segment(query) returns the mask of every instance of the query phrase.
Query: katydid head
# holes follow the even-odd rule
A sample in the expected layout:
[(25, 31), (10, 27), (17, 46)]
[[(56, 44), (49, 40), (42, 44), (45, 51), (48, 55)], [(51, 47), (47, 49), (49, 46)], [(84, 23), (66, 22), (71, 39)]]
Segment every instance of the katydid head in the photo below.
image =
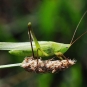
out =
[(70, 48), (71, 44), (61, 44), (61, 49), (59, 51), (63, 53), (64, 53)]
[(81, 18), (75, 30), (72, 38), (70, 44), (70, 46), (73, 44), (84, 35), (87, 33), (87, 31), (80, 35), (77, 39), (73, 41), (74, 38), (77, 30), (84, 16), (86, 15), (87, 11), (86, 11)]

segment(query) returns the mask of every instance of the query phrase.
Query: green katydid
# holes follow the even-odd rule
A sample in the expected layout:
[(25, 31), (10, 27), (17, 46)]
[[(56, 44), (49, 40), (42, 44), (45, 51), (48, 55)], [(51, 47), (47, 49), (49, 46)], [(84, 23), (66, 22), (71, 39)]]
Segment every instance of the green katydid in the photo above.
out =
[(0, 42), (0, 50), (11, 50), (8, 52), (15, 55), (24, 56), (32, 56), (32, 50), (34, 52), (33, 55), (33, 56), (37, 57), (37, 49), (38, 51), (38, 56), (41, 57), (51, 56), (55, 55), (59, 57), (59, 58), (63, 58), (64, 56), (63, 55), (70, 47), (73, 43), (74, 43), (82, 36), (86, 33), (87, 33), (87, 31), (80, 36), (74, 41), (73, 40), (76, 32), (80, 23), (84, 16), (87, 12), (87, 10), (83, 15), (78, 24), (76, 28), (71, 41), (70, 44), (59, 43), (51, 41), (37, 41), (37, 40), (32, 30), (31, 28), (30, 30), (31, 26), (31, 24), (29, 21), (28, 26), (29, 30), (30, 29), (29, 32), (31, 35), (30, 37), (34, 38), (33, 39), (32, 45), (31, 43), (33, 49), (31, 49), (30, 42), (16, 42), (18, 43), (10, 42)]

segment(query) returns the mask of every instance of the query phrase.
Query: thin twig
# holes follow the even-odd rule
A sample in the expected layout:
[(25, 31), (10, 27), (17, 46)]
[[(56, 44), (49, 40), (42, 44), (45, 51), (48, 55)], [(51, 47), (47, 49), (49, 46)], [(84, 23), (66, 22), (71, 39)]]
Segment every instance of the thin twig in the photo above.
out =
[(8, 68), (12, 67), (21, 66), (22, 63), (15, 63), (17, 64), (12, 64), (4, 65), (0, 65), (0, 68)]

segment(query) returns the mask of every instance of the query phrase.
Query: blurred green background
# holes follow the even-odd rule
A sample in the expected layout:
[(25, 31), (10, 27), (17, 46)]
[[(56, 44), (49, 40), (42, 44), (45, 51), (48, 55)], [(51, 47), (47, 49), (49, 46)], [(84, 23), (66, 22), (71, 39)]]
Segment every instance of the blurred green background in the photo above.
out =
[[(29, 21), (33, 23), (32, 24), (33, 30), (36, 36), (39, 41), (53, 41), (63, 43), (70, 43), (74, 31), (79, 21), (83, 14), (87, 9), (87, 0), (0, 0), (0, 42), (27, 42), (29, 41), (27, 33), (27, 25)], [(74, 44), (72, 46), (64, 55), (69, 58), (77, 60), (76, 64), (73, 66), (65, 70), (58, 73), (52, 74), (45, 74), (29, 73), (27, 72), (23, 69), (19, 67), (3, 69), (0, 69), (0, 87), (87, 87), (87, 34), (81, 38)], [(0, 51), (0, 65), (7, 64), (17, 63), (22, 62), (24, 58), (11, 55), (6, 51)], [(81, 34), (87, 30), (87, 13), (86, 15), (83, 19), (76, 34), (74, 39), (81, 35)]]

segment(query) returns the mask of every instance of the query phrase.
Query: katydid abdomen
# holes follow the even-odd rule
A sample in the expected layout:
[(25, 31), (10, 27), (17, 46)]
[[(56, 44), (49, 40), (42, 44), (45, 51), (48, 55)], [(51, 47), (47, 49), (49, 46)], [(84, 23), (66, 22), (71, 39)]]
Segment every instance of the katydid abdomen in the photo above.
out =
[[(32, 56), (32, 52), (30, 42), (21, 42), (17, 43), (9, 42), (0, 42), (0, 50), (9, 50), (9, 53), (14, 55), (23, 56)], [(60, 43), (49, 41), (38, 41), (42, 50), (46, 53), (47, 53), (49, 57), (50, 56), (54, 55), (58, 52), (61, 52), (62, 54), (66, 52), (70, 46), (70, 44), (66, 44)], [(45, 55), (39, 50), (37, 54), (37, 50), (34, 41), (33, 43), (34, 55), (37, 56), (41, 57), (45, 57)]]

